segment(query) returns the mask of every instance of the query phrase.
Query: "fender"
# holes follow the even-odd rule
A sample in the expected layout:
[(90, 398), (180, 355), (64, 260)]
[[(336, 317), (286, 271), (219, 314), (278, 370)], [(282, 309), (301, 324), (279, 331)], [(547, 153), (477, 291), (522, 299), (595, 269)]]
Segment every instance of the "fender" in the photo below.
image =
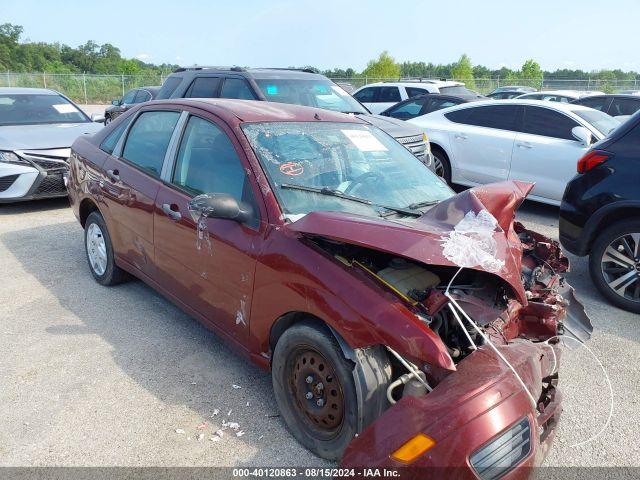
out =
[[(638, 217), (640, 217), (640, 201), (626, 200), (605, 205), (596, 211), (587, 221), (583, 229), (583, 234), (581, 237), (579, 253), (583, 255), (587, 254), (589, 252), (592, 241), (603, 222), (606, 222), (606, 218), (617, 211), (624, 209), (638, 209)], [(605, 227), (609, 225), (605, 223)]]

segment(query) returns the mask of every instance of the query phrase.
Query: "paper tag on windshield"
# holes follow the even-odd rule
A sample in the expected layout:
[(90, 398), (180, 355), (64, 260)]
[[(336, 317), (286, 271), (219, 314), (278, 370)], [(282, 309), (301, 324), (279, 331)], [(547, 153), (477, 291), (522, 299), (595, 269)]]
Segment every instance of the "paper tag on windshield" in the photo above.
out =
[(371, 132), (364, 130), (341, 130), (344, 135), (361, 151), (366, 152), (387, 151), (387, 149)]
[(69, 113), (75, 113), (76, 111), (75, 107), (73, 105), (69, 104), (55, 104), (51, 106), (58, 111), (58, 113), (64, 114)]

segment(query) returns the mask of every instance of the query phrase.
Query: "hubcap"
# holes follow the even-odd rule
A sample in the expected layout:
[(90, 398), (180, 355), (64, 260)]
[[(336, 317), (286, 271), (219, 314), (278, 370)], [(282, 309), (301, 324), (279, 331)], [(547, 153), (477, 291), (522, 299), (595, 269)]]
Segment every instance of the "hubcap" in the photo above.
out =
[(103, 275), (105, 273), (107, 264), (107, 255), (106, 246), (103, 234), (98, 224), (92, 223), (88, 228), (86, 236), (86, 247), (90, 265), (93, 271), (99, 276)]
[(618, 238), (609, 244), (604, 253), (601, 260), (601, 270), (605, 281), (611, 289), (618, 295), (628, 300), (636, 302), (640, 302), (640, 233), (629, 233)]
[(297, 405), (306, 420), (309, 428), (317, 434), (321, 436), (333, 435), (339, 432), (344, 416), (344, 396), (341, 385), (332, 366), (323, 355), (311, 348), (302, 348), (296, 352), (292, 362), (293, 370), (290, 382), (290, 386)]
[(444, 166), (441, 160), (441, 159), (434, 155), (434, 167), (436, 175), (442, 178), (444, 178), (445, 173), (444, 170)]

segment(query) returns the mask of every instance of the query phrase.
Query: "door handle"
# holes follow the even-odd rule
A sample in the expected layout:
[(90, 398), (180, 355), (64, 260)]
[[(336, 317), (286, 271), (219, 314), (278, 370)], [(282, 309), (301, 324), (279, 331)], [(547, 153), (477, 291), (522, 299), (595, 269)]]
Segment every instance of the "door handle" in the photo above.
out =
[(107, 170), (107, 172), (106, 173), (108, 178), (114, 182), (116, 182), (120, 180), (119, 173), (120, 172), (116, 169), (112, 170)]
[(463, 140), (466, 140), (468, 138), (467, 135), (463, 134), (455, 134), (455, 138)]
[(162, 210), (166, 215), (172, 219), (172, 220), (177, 221), (181, 220), (182, 217), (180, 211), (179, 213), (178, 206), (175, 204), (168, 204), (164, 203), (166, 204), (162, 204)]
[(521, 148), (525, 148), (528, 149), (534, 148), (533, 147), (530, 143), (526, 142), (522, 143), (518, 143), (517, 146)]

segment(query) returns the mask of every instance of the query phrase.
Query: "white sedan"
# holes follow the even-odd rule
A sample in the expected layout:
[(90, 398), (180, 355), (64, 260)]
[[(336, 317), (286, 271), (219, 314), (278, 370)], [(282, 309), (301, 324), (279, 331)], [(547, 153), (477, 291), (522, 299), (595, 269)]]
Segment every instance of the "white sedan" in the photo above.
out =
[(536, 183), (529, 199), (559, 206), (567, 182), (576, 174), (577, 162), (595, 142), (599, 141), (620, 124), (618, 120), (600, 111), (577, 105), (543, 101), (514, 99), (499, 101), (484, 101), (464, 104), (437, 111), (409, 120), (424, 130), (430, 139), (436, 172), (448, 182), (468, 186), (473, 186), (506, 180), (518, 180)]

